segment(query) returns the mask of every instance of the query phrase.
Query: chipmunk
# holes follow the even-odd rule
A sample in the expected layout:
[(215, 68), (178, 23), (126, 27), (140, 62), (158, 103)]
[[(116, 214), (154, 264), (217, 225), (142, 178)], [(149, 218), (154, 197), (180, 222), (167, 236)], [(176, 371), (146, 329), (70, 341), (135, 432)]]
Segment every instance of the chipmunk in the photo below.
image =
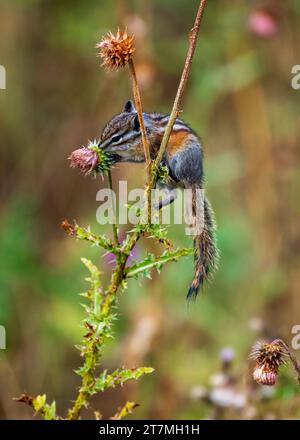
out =
[[(163, 158), (162, 165), (167, 166), (171, 180), (169, 185), (158, 181), (158, 186), (166, 192), (167, 197), (157, 205), (158, 210), (176, 200), (176, 188), (180, 187), (194, 190), (203, 188), (203, 154), (201, 142), (195, 133), (188, 125), (178, 118), (175, 123)], [(145, 161), (139, 121), (137, 112), (132, 101), (128, 101), (121, 113), (113, 117), (104, 127), (100, 140), (99, 146), (109, 153), (114, 163), (119, 162), (131, 162), (140, 163)], [(215, 226), (214, 215), (208, 199), (204, 196), (202, 207), (203, 226), (198, 234), (194, 236), (195, 262), (195, 273), (187, 298), (196, 298), (199, 289), (208, 278), (209, 274), (216, 266), (218, 258), (218, 252), (215, 240)], [(156, 156), (170, 116), (157, 113), (143, 113), (146, 130), (150, 146), (150, 155), (153, 160)], [(195, 211), (196, 198), (193, 191), (192, 204), (193, 213)]]

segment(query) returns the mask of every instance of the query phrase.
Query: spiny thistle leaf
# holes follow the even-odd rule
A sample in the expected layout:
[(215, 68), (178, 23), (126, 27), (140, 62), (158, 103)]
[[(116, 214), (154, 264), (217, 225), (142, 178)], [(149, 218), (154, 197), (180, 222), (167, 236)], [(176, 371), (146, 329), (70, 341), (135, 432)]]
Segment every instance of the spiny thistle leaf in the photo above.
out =
[(91, 274), (91, 278), (87, 278), (87, 279), (91, 284), (94, 289), (100, 289), (101, 285), (101, 274), (97, 267), (89, 260), (85, 258), (81, 258), (81, 260), (86, 267), (87, 267)]
[(96, 174), (105, 175), (107, 175), (110, 170), (111, 170), (113, 163), (111, 156), (103, 149), (99, 147), (100, 141), (98, 140), (92, 140), (94, 141), (89, 141), (89, 143), (87, 148), (96, 153), (98, 158), (98, 162), (95, 171)]
[(104, 391), (109, 388), (113, 388), (118, 385), (122, 386), (127, 382), (133, 380), (138, 380), (142, 376), (147, 374), (151, 374), (154, 370), (153, 368), (149, 367), (139, 367), (141, 368), (123, 369), (118, 369), (108, 375), (106, 370), (99, 376), (96, 382), (94, 389), (95, 393)]
[(158, 169), (157, 176), (158, 180), (166, 184), (170, 183), (172, 179), (171, 178), (169, 174), (169, 170), (167, 166), (163, 165), (161, 165)]
[(134, 402), (130, 402), (128, 401), (122, 408), (118, 410), (118, 411), (114, 416), (109, 419), (112, 420), (121, 420), (126, 417), (133, 412), (134, 409), (140, 405)]
[(142, 262), (134, 264), (126, 269), (126, 274), (127, 278), (134, 277), (141, 275), (149, 277), (151, 269), (156, 269), (159, 273), (162, 268), (164, 264), (168, 263), (170, 261), (178, 261), (179, 258), (190, 255), (194, 252), (192, 248), (177, 249), (175, 252), (167, 251), (162, 254), (162, 255), (157, 257), (152, 254), (147, 254), (147, 256)]
[(57, 419), (56, 412), (56, 404), (54, 400), (51, 404), (47, 404), (46, 399), (46, 394), (42, 394), (44, 395), (39, 395), (32, 399), (32, 405), (36, 412), (37, 412), (41, 413), (44, 419), (47, 420), (53, 420)]
[(71, 224), (68, 220), (64, 220), (61, 225), (61, 228), (64, 229), (67, 234), (71, 236), (75, 236), (79, 240), (87, 241), (93, 246), (101, 247), (106, 250), (110, 252), (115, 254), (119, 253), (119, 249), (108, 239), (104, 236), (95, 234), (91, 232), (90, 227), (85, 228), (81, 227), (75, 223)]
[(34, 410), (39, 411), (45, 406), (46, 402), (46, 396), (44, 393), (43, 395), (39, 395), (34, 398), (33, 401)]

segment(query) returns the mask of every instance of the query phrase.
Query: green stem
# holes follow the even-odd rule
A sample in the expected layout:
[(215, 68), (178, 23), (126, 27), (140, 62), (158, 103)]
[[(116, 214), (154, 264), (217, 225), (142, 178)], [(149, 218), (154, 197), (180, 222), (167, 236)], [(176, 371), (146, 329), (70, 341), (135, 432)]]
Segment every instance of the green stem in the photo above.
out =
[(108, 315), (115, 300), (117, 292), (122, 282), (125, 278), (125, 269), (127, 261), (132, 251), (135, 246), (141, 235), (141, 231), (134, 231), (127, 243), (125, 243), (119, 254), (117, 256), (117, 260), (115, 269), (112, 275), (110, 286), (108, 287), (106, 296), (102, 308), (104, 315)]
[(165, 255), (160, 256), (156, 258), (152, 261), (147, 261), (134, 265), (127, 269), (125, 273), (127, 278), (133, 277), (146, 270), (159, 267), (170, 261), (177, 261), (181, 257), (187, 256), (193, 254), (194, 250), (192, 249), (180, 249), (176, 251), (168, 253)]
[[(115, 221), (112, 226), (113, 230), (114, 239), (116, 244), (119, 245), (118, 232), (118, 231)], [(108, 177), (109, 187), (113, 192), (113, 187), (111, 171), (109, 169), (108, 173)], [(113, 204), (113, 214), (116, 221), (116, 207), (114, 203)], [(114, 198), (113, 199), (114, 201)]]
[(89, 370), (85, 375), (82, 380), (82, 385), (74, 404), (73, 407), (69, 410), (67, 418), (69, 420), (78, 420), (80, 416), (82, 409), (88, 406), (89, 394), (88, 389), (93, 385), (94, 381), (94, 376), (96, 365), (96, 356), (93, 356), (90, 360), (90, 366)]

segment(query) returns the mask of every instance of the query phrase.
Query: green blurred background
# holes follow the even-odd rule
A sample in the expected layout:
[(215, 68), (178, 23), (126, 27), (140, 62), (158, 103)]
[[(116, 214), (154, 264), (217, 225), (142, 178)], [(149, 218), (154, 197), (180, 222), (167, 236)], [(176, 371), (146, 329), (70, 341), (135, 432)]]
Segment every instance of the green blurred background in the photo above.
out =
[[(199, 134), (204, 142), (207, 190), (216, 212), (221, 259), (219, 271), (196, 303), (187, 307), (185, 297), (193, 272), (193, 258), (186, 258), (165, 268), (160, 276), (141, 282), (131, 281), (128, 289), (120, 298), (119, 319), (116, 325), (115, 340), (106, 347), (104, 367), (152, 365), (157, 371), (138, 382), (93, 398), (92, 409), (101, 411), (107, 418), (128, 399), (141, 403), (133, 418), (298, 418), (300, 414), (300, 394), (293, 373), (285, 368), (277, 388), (265, 390), (254, 385), (249, 371), (248, 352), (257, 339), (281, 337), (291, 344), (291, 327), (300, 323), (299, 232), (299, 92), (291, 88), (291, 67), (300, 63), (300, 4), (298, 0), (234, 0), (229, 2), (209, 0), (207, 5), (191, 76), (183, 106), (183, 117)], [(105, 73), (96, 57), (95, 44), (104, 33), (126, 25), (136, 36), (138, 48), (135, 59), (145, 110), (168, 112), (174, 99), (187, 48), (187, 36), (195, 17), (199, 1), (169, 0), (129, 1), (87, 0), (0, 0), (0, 62), (7, 70), (7, 90), (0, 90), (0, 177), (1, 181), (0, 232), (0, 322), (7, 330), (7, 350), (0, 350), (0, 418), (32, 418), (32, 410), (11, 400), (25, 390), (32, 395), (46, 391), (49, 400), (56, 399), (59, 413), (65, 412), (79, 382), (73, 371), (81, 361), (74, 345), (80, 341), (82, 330), (78, 324), (83, 317), (78, 293), (84, 290), (86, 271), (79, 258), (83, 256), (91, 258), (109, 271), (110, 265), (102, 261), (98, 251), (66, 237), (59, 226), (63, 218), (74, 219), (81, 225), (91, 224), (99, 234), (107, 230), (96, 223), (96, 192), (107, 183), (84, 177), (69, 168), (67, 158), (71, 151), (99, 135), (104, 124), (132, 96), (128, 72)], [(114, 181), (127, 178), (131, 188), (144, 185), (144, 166), (120, 165), (113, 172)], [(177, 245), (191, 245), (183, 226), (170, 226), (170, 235)], [(225, 346), (234, 357), (230, 372), (224, 369), (219, 354)], [(136, 251), (141, 254), (147, 248), (153, 250), (155, 245), (146, 239)], [(92, 411), (87, 411), (83, 417), (93, 417)]]

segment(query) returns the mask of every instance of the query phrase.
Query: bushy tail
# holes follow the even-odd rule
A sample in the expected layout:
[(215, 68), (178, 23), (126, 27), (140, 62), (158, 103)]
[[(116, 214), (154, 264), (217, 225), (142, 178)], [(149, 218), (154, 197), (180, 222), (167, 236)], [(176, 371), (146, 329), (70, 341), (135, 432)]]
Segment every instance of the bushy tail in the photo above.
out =
[(216, 227), (212, 208), (207, 198), (204, 198), (203, 206), (204, 212), (204, 218), (203, 229), (200, 235), (194, 236), (195, 262), (195, 275), (187, 296), (188, 299), (196, 298), (199, 290), (203, 284), (208, 278), (212, 271), (216, 268), (218, 261), (218, 257), (219, 255), (215, 237), (215, 231)]

